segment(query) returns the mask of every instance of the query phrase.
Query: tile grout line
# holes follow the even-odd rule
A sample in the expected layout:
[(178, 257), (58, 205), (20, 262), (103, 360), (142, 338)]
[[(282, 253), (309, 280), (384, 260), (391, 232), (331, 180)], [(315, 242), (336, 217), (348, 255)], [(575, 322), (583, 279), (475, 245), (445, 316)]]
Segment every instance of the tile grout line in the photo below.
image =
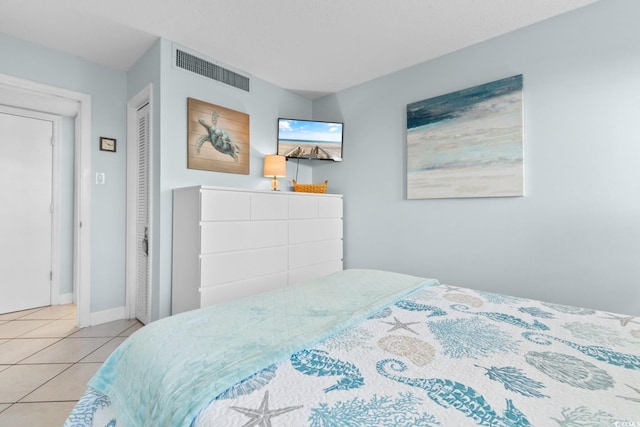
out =
[[(68, 367), (62, 370), (62, 371), (43, 383), (41, 385), (30, 391), (15, 402), (13, 402), (13, 404), (20, 403), (37, 403), (35, 402), (21, 402), (21, 401), (41, 388), (45, 385), (52, 381), (52, 380), (68, 370), (75, 364), (71, 363)], [(64, 363), (59, 363), (62, 364)], [(47, 402), (49, 401), (44, 401)]]
[[(29, 331), (13, 339), (55, 339), (57, 340), (48, 345), (38, 350), (15, 363), (14, 365), (20, 365), (18, 364), (24, 365), (22, 362), (27, 359), (48, 348), (64, 340), (77, 331), (75, 331), (68, 335), (64, 337), (42, 337), (24, 338), (20, 338), (24, 335), (34, 331), (41, 327)], [(52, 321), (41, 326), (43, 327), (61, 319), (62, 318), (58, 318), (53, 320)], [(32, 313), (26, 315), (34, 314), (42, 310), (40, 310)], [(14, 321), (20, 321), (19, 318)], [(63, 317), (67, 315), (66, 313)], [(47, 308), (45, 307), (43, 310)]]
[(74, 331), (63, 337), (36, 337), (20, 338), (23, 336), (38, 329), (46, 326), (58, 320), (73, 320), (62, 318), (69, 316), (69, 312), (63, 314), (59, 317), (51, 319), (23, 319), (26, 317), (45, 310), (50, 307), (43, 307), (34, 311), (30, 310), (25, 314), (14, 319), (10, 319), (2, 324), (13, 322), (27, 321), (48, 320), (45, 324), (25, 332), (22, 334), (12, 338), (8, 338), (6, 342), (14, 340), (45, 339), (57, 339), (54, 342), (34, 352), (12, 364), (9, 364), (9, 368), (15, 366), (46, 365), (70, 365), (64, 369), (20, 398), (13, 402), (1, 403), (9, 405), (0, 412), (1, 413), (19, 403), (25, 404), (36, 403), (65, 402), (77, 402), (77, 400), (48, 401), (24, 402), (21, 401), (56, 378), (60, 375), (67, 371), (82, 360), (75, 362), (34, 363), (20, 363), (35, 355), (68, 338), (78, 330)]
[[(101, 364), (105, 361), (84, 361), (117, 339), (125, 340), (138, 329), (144, 326), (132, 318), (132, 322), (116, 332), (108, 333), (101, 333), (96, 336), (82, 336), (72, 337), (84, 328), (76, 329), (62, 337), (44, 336), (40, 337), (36, 336), (24, 337), (24, 335), (32, 334), (40, 328), (44, 328), (59, 320), (74, 320), (68, 318), (69, 312), (59, 315), (52, 315), (44, 316), (51, 318), (37, 319), (29, 319), (25, 318), (47, 309), (49, 307), (42, 307), (33, 311), (30, 310), (24, 314), (13, 319), (0, 319), (0, 326), (10, 322), (33, 321), (47, 321), (40, 326), (25, 332), (15, 337), (4, 339), (0, 346), (12, 341), (25, 341), (33, 339), (50, 339), (55, 340), (47, 345), (11, 364), (5, 364), (6, 368), (0, 371), (0, 375), (12, 367), (19, 366), (58, 365), (68, 365), (67, 367), (14, 401), (1, 403), (0, 406), (7, 406), (0, 410), (0, 414), (13, 408), (15, 412), (16, 405), (22, 405), (56, 403), (60, 404), (77, 403), (79, 398), (71, 400), (67, 399), (24, 401), (28, 396), (32, 395), (72, 369), (77, 365), (86, 364)], [(24, 361), (61, 342), (72, 338), (79, 340), (89, 338), (107, 338), (105, 342), (75, 362), (55, 362), (23, 363)]]
[[(34, 352), (12, 364), (10, 366), (46, 365), (44, 363), (33, 363), (35, 364), (21, 363), (25, 360), (63, 340), (69, 337), (70, 334), (64, 337), (41, 337), (21, 338), (25, 335), (38, 329), (46, 326), (68, 315), (68, 313), (54, 319), (24, 319), (24, 317), (32, 315), (47, 309), (49, 307), (43, 307), (40, 309), (24, 314), (24, 315), (8, 321), (9, 322), (48, 320), (48, 322), (40, 326), (25, 332), (21, 335), (11, 338), (7, 342), (12, 340), (45, 339), (57, 339), (54, 342)], [(7, 402), (8, 406), (1, 413), (18, 403), (39, 403), (37, 402), (20, 402), (24, 399), (57, 377), (71, 368), (76, 363), (69, 363), (60, 362), (56, 363), (45, 363), (50, 365), (53, 365), (57, 364), (64, 365), (68, 364), (69, 366), (45, 382), (13, 402)]]

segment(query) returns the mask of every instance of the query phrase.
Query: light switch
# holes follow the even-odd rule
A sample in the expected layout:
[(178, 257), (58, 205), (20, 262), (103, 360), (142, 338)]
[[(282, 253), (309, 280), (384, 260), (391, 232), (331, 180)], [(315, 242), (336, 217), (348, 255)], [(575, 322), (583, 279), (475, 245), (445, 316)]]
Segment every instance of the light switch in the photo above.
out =
[(96, 175), (96, 184), (100, 185), (105, 184), (106, 180), (106, 174), (103, 172), (97, 172)]

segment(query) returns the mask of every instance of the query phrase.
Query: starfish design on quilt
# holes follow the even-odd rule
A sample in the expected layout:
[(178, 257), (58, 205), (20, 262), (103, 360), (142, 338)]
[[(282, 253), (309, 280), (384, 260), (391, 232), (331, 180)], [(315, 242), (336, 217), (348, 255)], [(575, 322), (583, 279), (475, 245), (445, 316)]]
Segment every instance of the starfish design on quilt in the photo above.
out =
[(464, 292), (466, 289), (459, 287), (448, 285), (443, 285), (443, 286), (445, 289), (445, 293), (452, 292)]
[(383, 321), (382, 322), (393, 326), (391, 329), (386, 332), (391, 332), (400, 329), (404, 329), (417, 335), (419, 335), (418, 333), (409, 327), (409, 325), (418, 324), (421, 322), (402, 322), (395, 317), (393, 317), (394, 321), (395, 322), (391, 322)]
[[(640, 398), (623, 396), (617, 395), (617, 397), (627, 400), (635, 402), (640, 403)], [(640, 389), (633, 387), (627, 384), (625, 384), (625, 385), (633, 390), (640, 395)]]
[(633, 316), (629, 316), (621, 315), (610, 313), (605, 313), (610, 317), (602, 317), (603, 319), (607, 319), (616, 320), (620, 321), (621, 326), (626, 326), (630, 323), (640, 324), (640, 322), (633, 320), (636, 318)]
[(250, 420), (241, 427), (272, 427), (271, 420), (274, 417), (302, 408), (302, 405), (289, 407), (278, 409), (269, 409), (268, 404), (269, 392), (266, 390), (259, 408), (257, 409), (237, 407), (235, 406), (229, 407), (232, 409), (250, 418)]

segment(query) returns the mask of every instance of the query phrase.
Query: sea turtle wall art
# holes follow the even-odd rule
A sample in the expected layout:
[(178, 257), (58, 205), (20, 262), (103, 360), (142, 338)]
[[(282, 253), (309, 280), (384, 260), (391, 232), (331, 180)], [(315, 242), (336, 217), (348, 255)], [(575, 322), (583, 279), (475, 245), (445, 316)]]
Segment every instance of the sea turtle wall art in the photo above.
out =
[(188, 145), (187, 168), (229, 173), (249, 174), (250, 132), (250, 120), (247, 114), (188, 97), (188, 132), (187, 139)]

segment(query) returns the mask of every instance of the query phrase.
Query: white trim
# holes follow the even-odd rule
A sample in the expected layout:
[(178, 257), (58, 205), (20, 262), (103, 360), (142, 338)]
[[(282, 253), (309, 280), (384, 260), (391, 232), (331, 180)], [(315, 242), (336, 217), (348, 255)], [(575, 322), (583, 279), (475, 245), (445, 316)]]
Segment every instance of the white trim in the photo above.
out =
[(0, 73), (0, 85), (41, 95), (57, 97), (79, 102), (79, 109), (75, 122), (75, 167), (74, 200), (74, 294), (77, 307), (77, 325), (81, 327), (90, 325), (91, 319), (90, 303), (91, 251), (90, 229), (91, 221), (91, 179), (90, 175), (91, 169), (91, 95), (35, 82)]
[[(153, 243), (154, 239), (153, 234), (153, 121), (153, 85), (150, 83), (127, 102), (127, 205), (126, 260), (126, 292), (125, 317), (131, 319), (136, 317), (137, 273), (137, 257), (136, 216), (138, 164), (137, 160), (138, 154), (138, 143), (137, 110), (149, 102), (149, 134), (148, 139), (149, 143), (148, 152), (149, 162), (148, 166), (149, 182), (148, 192), (149, 202), (149, 231), (148, 258), (151, 267), (154, 258)], [(148, 280), (150, 284), (148, 298), (151, 299), (152, 287), (153, 268), (149, 268)]]
[(98, 312), (92, 312), (91, 316), (90, 325), (96, 325), (101, 324), (117, 320), (126, 319), (126, 311), (124, 306), (118, 307)]
[(61, 247), (61, 218), (60, 213), (61, 183), (61, 177), (60, 150), (62, 141), (61, 138), (61, 128), (62, 118), (59, 116), (54, 116), (53, 125), (53, 154), (52, 189), (52, 240), (51, 295), (51, 305), (58, 305), (60, 298)]
[(75, 188), (74, 192), (75, 210), (74, 227), (77, 227), (74, 242), (74, 291), (77, 307), (77, 321), (78, 327), (90, 326), (91, 322), (91, 238), (90, 234), (91, 224), (91, 110), (91, 95), (80, 94), (80, 111), (76, 117), (75, 166)]
[(58, 304), (60, 305), (64, 305), (73, 303), (73, 293), (65, 293), (67, 294), (62, 294), (60, 295)]

